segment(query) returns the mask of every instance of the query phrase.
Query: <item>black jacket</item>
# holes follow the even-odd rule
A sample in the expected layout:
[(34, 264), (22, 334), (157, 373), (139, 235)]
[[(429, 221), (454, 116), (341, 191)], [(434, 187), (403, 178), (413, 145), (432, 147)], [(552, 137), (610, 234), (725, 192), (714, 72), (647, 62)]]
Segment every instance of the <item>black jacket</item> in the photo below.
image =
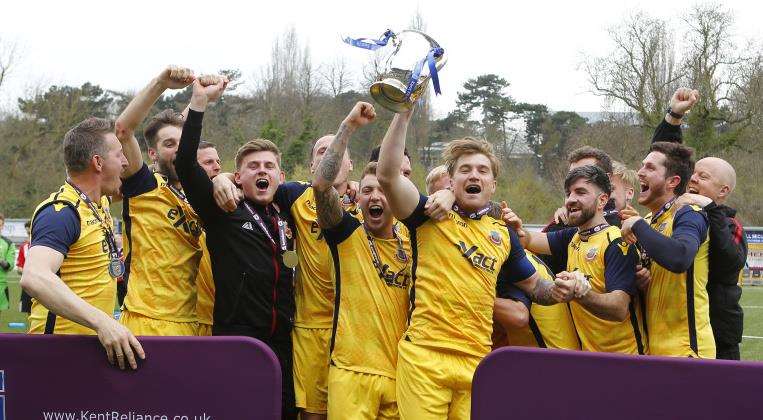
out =
[(747, 255), (747, 244), (744, 229), (735, 217), (737, 211), (725, 205), (717, 205), (712, 202), (704, 208), (708, 216), (710, 226), (709, 243), (709, 275), (707, 288), (709, 297), (710, 319), (716, 342), (720, 344), (735, 344), (741, 342), (743, 329), (743, 311), (739, 303), (742, 291), (738, 284), (740, 272), (745, 266)]
[[(216, 292), (214, 310), (213, 335), (246, 335), (269, 341), (289, 338), (294, 316), (293, 270), (283, 264), (279, 245), (275, 245), (260, 227), (242, 201), (234, 212), (227, 213), (218, 208), (213, 198), (211, 181), (197, 162), (196, 155), (201, 133), (203, 113), (190, 110), (184, 125), (175, 162), (175, 168), (188, 200), (199, 216), (205, 227)], [(286, 216), (278, 213), (272, 204), (265, 207), (248, 202), (249, 206), (257, 213), (268, 229), (272, 238), (278, 243), (277, 220), (287, 220)], [(289, 249), (293, 249), (290, 239)]]

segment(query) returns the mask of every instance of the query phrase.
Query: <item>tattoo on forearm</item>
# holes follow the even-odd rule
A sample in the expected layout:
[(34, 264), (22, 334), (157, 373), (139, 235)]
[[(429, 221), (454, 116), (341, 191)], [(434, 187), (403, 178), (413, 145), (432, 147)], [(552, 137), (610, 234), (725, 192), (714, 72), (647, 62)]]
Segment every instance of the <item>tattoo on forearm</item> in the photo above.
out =
[(558, 302), (553, 298), (551, 292), (554, 283), (544, 279), (538, 279), (535, 286), (530, 294), (531, 300), (536, 303), (543, 305), (552, 305)]
[(337, 191), (332, 186), (328, 190), (322, 191), (315, 190), (315, 193), (318, 222), (319, 226), (324, 229), (331, 228), (339, 224), (342, 220), (343, 212), (339, 195)]
[[(325, 180), (333, 185), (340, 170), (351, 131), (345, 124), (341, 124), (333, 140), (324, 155), (317, 169), (317, 174)], [(338, 192), (332, 187), (322, 191), (315, 189), (316, 204), (318, 216), (318, 223), (323, 228), (330, 228), (337, 225), (341, 222), (343, 212)]]
[(339, 172), (346, 148), (349, 137), (349, 130), (343, 123), (339, 128), (333, 140), (326, 151), (321, 161), (317, 170), (319, 175), (328, 182), (333, 184)]
[(335, 152), (332, 148), (326, 149), (326, 151), (318, 167), (318, 174), (325, 180), (329, 182), (329, 184), (333, 184), (340, 170), (341, 162), (342, 157)]

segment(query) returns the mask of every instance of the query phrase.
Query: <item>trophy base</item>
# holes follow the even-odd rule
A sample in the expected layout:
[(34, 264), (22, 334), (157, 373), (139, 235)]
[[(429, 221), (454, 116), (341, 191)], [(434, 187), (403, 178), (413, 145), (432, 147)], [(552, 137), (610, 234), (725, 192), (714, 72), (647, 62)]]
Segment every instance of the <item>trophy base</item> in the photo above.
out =
[(423, 90), (422, 88), (425, 84), (417, 86), (410, 98), (406, 99), (405, 95), (406, 87), (403, 83), (396, 79), (392, 78), (385, 78), (372, 84), (370, 88), (370, 94), (377, 103), (389, 110), (396, 113), (404, 113), (410, 111)]

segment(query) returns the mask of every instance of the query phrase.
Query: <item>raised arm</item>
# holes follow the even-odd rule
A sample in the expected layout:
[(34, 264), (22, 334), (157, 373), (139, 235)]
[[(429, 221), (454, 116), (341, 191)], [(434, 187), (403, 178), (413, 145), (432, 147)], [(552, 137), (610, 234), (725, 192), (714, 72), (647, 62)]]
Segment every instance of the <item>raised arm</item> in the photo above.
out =
[(419, 202), (419, 193), (416, 187), (409, 179), (402, 175), (400, 170), (404, 153), (407, 128), (412, 115), (412, 111), (404, 114), (395, 114), (382, 142), (377, 169), (377, 177), (395, 217), (401, 220), (407, 219), (415, 210)]
[(227, 82), (225, 78), (214, 76), (204, 76), (194, 82), (191, 102), (189, 106), (189, 115), (185, 120), (174, 164), (180, 182), (187, 195), (189, 201), (201, 218), (207, 222), (219, 211), (213, 199), (212, 182), (197, 160), (197, 151), (201, 136), (203, 116), (208, 104), (210, 97), (221, 95)]
[(312, 184), (315, 193), (318, 223), (322, 229), (332, 228), (341, 222), (343, 212), (338, 192), (334, 189), (333, 185), (342, 165), (347, 149), (348, 142), (351, 135), (359, 128), (366, 125), (375, 119), (376, 114), (373, 105), (365, 102), (358, 102), (339, 126), (335, 136), (322, 158), (314, 174)]
[(683, 116), (692, 108), (699, 98), (699, 91), (685, 88), (678, 88), (670, 100), (670, 112), (665, 115), (665, 117), (656, 128), (652, 139), (652, 143), (660, 141), (682, 143), (682, 136), (681, 127)]
[(139, 170), (143, 164), (143, 159), (139, 144), (135, 136), (135, 130), (146, 117), (156, 100), (168, 89), (179, 89), (188, 86), (194, 79), (193, 72), (189, 69), (172, 66), (165, 69), (135, 96), (118, 118), (115, 124), (116, 134), (123, 147), (123, 151), (128, 160), (128, 165), (122, 178), (128, 178)]

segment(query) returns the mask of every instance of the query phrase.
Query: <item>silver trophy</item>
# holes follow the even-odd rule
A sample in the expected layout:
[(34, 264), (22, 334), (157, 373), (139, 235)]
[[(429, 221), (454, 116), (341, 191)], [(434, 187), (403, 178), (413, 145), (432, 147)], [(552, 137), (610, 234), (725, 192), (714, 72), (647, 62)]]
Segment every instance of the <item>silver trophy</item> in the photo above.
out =
[(346, 43), (373, 51), (386, 46), (388, 51), (383, 58), (383, 69), (377, 79), (370, 87), (370, 93), (376, 102), (395, 113), (403, 113), (412, 109), (415, 103), (426, 90), (429, 80), (433, 79), (436, 94), (440, 93), (437, 73), (445, 65), (447, 58), (444, 50), (436, 41), (426, 34), (417, 30), (409, 29), (395, 33), (388, 30), (380, 40), (355, 39), (345, 38)]

